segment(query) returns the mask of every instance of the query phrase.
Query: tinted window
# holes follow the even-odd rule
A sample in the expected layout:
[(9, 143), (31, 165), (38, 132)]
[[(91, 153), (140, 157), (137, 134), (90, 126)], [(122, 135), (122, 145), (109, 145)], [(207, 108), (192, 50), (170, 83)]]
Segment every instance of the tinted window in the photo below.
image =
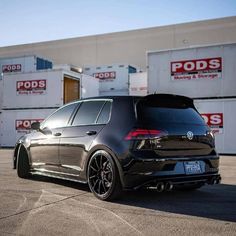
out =
[(100, 114), (97, 121), (98, 124), (104, 124), (108, 123), (110, 116), (111, 106), (111, 102), (106, 102), (106, 104), (104, 105)]
[(87, 102), (83, 102), (80, 107), (76, 115), (72, 124), (73, 125), (75, 126), (80, 125), (86, 125), (95, 124), (96, 121), (99, 113), (102, 107), (103, 107), (104, 101), (89, 101)]
[(174, 100), (172, 102), (168, 100), (168, 103), (164, 102), (144, 102), (138, 103), (137, 108), (138, 119), (143, 123), (155, 124), (162, 123), (173, 123), (192, 124), (196, 124), (205, 125), (205, 124), (202, 118), (198, 113), (193, 107), (189, 107), (188, 104), (179, 102), (179, 100), (177, 104)]
[(53, 128), (63, 127), (67, 126), (69, 120), (75, 108), (78, 104), (79, 103), (74, 103), (65, 106), (61, 108), (54, 113), (47, 119), (42, 123), (41, 128), (43, 129), (44, 127)]

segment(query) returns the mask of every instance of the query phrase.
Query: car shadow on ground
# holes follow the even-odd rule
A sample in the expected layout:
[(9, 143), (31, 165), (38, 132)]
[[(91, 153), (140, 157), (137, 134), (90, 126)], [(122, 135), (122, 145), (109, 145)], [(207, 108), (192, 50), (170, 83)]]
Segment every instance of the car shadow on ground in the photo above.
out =
[(168, 192), (164, 192), (160, 193), (148, 190), (143, 190), (126, 192), (125, 196), (121, 200), (117, 201), (117, 203), (131, 206), (135, 206), (153, 210), (172, 213), (184, 215), (194, 216), (232, 222), (236, 222), (236, 185), (231, 185), (221, 184), (219, 185), (209, 186), (205, 186), (197, 190), (193, 191), (179, 191), (175, 190)]
[[(143, 190), (124, 191), (122, 195), (121, 199), (114, 201), (113, 203), (153, 210), (156, 211), (185, 215), (201, 217), (211, 219), (227, 221), (232, 222), (236, 222), (236, 185), (219, 184), (221, 185), (206, 186), (194, 191), (179, 191), (175, 190), (168, 192), (164, 192), (160, 193), (153, 190), (149, 190), (141, 189)], [(67, 187), (87, 192), (90, 192), (88, 185), (64, 180), (34, 175), (31, 180), (56, 184)]]
[(55, 178), (48, 177), (44, 176), (36, 175), (32, 175), (30, 178), (30, 180), (43, 182), (47, 183), (51, 183), (56, 184), (58, 185), (67, 187), (72, 188), (83, 191), (90, 192), (89, 186), (86, 184), (81, 183), (77, 182), (71, 181)]

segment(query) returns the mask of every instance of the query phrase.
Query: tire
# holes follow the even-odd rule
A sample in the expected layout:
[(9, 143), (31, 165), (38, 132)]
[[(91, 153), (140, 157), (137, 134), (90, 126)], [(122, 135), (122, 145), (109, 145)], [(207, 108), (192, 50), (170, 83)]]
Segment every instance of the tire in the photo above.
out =
[(28, 156), (26, 151), (24, 147), (20, 146), (18, 150), (17, 159), (17, 173), (18, 177), (23, 178), (29, 178), (30, 176), (30, 166)]
[(87, 179), (89, 186), (90, 189), (97, 198), (101, 200), (108, 201), (113, 200), (119, 198), (122, 192), (122, 188), (118, 170), (113, 159), (110, 154), (105, 151), (101, 150), (99, 150), (94, 153), (90, 159), (88, 164)]
[(197, 183), (193, 184), (190, 184), (179, 186), (174, 187), (178, 190), (183, 191), (193, 191), (198, 189), (202, 187), (203, 185), (204, 187), (204, 183)]

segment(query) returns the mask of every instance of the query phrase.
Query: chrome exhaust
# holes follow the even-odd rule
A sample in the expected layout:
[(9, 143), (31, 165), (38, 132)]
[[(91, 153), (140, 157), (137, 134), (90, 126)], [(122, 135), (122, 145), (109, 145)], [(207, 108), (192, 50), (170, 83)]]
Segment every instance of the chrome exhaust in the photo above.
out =
[(220, 184), (221, 182), (221, 177), (219, 177), (216, 179), (216, 181), (217, 179), (216, 184)]
[(165, 188), (165, 186), (163, 182), (159, 182), (158, 184), (157, 182), (156, 188), (157, 192), (163, 192)]
[(215, 178), (214, 177), (210, 179), (210, 181), (209, 179), (207, 183), (210, 185), (213, 185), (215, 181)]
[(220, 184), (221, 180), (221, 177), (215, 177), (211, 178), (208, 182), (209, 186), (210, 185)]
[(166, 182), (165, 187), (166, 192), (167, 191), (171, 191), (173, 188), (173, 184), (170, 182)]

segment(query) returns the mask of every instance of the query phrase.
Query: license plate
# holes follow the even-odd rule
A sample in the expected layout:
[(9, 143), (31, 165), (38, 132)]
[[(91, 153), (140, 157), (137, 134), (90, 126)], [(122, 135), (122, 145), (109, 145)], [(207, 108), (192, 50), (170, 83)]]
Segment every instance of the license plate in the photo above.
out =
[(202, 173), (201, 166), (200, 167), (200, 162), (198, 161), (192, 161), (188, 162), (184, 162), (185, 173), (188, 174), (197, 174)]

